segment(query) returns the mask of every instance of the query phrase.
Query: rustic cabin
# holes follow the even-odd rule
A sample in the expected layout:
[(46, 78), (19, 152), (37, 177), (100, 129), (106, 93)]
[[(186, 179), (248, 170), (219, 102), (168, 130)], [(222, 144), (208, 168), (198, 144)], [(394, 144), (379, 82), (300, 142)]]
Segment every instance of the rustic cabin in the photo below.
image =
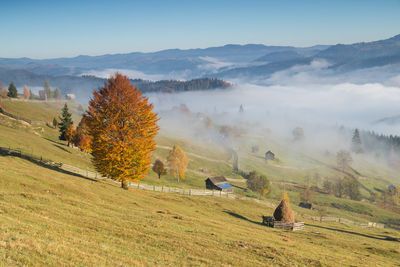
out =
[(39, 90), (39, 96), (40, 100), (45, 100), (46, 102), (47, 98), (47, 95), (45, 91), (46, 90)]
[(212, 190), (218, 190), (224, 192), (230, 193), (233, 192), (233, 186), (230, 184), (228, 182), (224, 176), (218, 176), (214, 177), (210, 177), (205, 180), (206, 186), (207, 189)]
[(265, 160), (274, 160), (275, 158), (275, 154), (269, 150), (269, 152), (268, 150), (265, 154)]

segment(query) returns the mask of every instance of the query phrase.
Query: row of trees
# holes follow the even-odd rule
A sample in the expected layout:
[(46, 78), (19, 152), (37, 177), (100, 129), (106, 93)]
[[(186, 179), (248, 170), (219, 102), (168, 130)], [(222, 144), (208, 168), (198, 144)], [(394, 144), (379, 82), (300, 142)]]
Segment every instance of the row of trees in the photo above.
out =
[(8, 89), (5, 88), (3, 84), (0, 84), (0, 97), (3, 98), (9, 97), (12, 98), (17, 98), (18, 96), (17, 88), (16, 87), (12, 81), (9, 85)]
[[(18, 92), (16, 87), (12, 81), (9, 85), (8, 89), (4, 88), (4, 85), (0, 84), (0, 97), (4, 98), (7, 97), (14, 98), (18, 98)], [(62, 96), (60, 91), (57, 87), (55, 90), (51, 90), (49, 83), (46, 80), (44, 87), (44, 91), (47, 99), (54, 99), (61, 100)], [(29, 89), (27, 85), (24, 85), (24, 89), (23, 93), (24, 99), (28, 100), (29, 99), (39, 99), (39, 97), (33, 94), (31, 90)]]
[(325, 180), (323, 184), (323, 189), (330, 194), (332, 194), (336, 196), (341, 198), (345, 196), (346, 196), (353, 200), (360, 200), (361, 198), (360, 188), (360, 184), (354, 179), (350, 177), (346, 176), (342, 178), (338, 177)]

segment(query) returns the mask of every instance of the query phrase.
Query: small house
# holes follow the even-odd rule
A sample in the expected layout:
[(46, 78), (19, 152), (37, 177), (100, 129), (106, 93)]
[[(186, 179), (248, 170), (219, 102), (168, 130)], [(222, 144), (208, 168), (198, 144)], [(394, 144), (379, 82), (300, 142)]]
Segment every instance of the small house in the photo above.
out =
[(210, 177), (205, 180), (206, 186), (207, 189), (212, 190), (218, 190), (223, 192), (232, 193), (233, 191), (233, 186), (230, 184), (228, 182), (224, 176), (218, 176), (214, 177)]
[(269, 152), (268, 150), (265, 154), (265, 160), (274, 160), (275, 158), (275, 154), (269, 150)]
[(39, 90), (38, 94), (39, 92), (39, 99), (42, 100), (46, 101), (47, 99), (47, 95), (45, 91), (46, 90)]
[(65, 98), (68, 100), (72, 101), (75, 100), (75, 94), (69, 93), (70, 94), (66, 94)]

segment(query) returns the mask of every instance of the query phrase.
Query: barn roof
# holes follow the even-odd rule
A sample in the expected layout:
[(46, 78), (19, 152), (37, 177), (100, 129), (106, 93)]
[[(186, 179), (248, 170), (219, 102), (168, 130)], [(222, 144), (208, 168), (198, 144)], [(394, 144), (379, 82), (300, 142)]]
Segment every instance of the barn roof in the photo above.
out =
[(232, 187), (232, 185), (228, 183), (224, 183), (222, 184), (218, 184), (218, 186), (224, 189)]
[(227, 183), (227, 181), (225, 177), (223, 176), (217, 176), (213, 177), (210, 177), (208, 178), (212, 183), (216, 185), (222, 183)]

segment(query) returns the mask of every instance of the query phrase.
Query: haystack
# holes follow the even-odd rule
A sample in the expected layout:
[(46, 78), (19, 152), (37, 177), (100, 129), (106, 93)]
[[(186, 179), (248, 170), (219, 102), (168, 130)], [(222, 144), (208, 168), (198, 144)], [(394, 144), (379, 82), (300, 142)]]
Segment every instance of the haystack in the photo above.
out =
[(273, 214), (276, 221), (281, 221), (287, 223), (294, 223), (294, 213), (292, 209), (290, 207), (286, 199), (283, 199), (274, 212), (274, 214)]

